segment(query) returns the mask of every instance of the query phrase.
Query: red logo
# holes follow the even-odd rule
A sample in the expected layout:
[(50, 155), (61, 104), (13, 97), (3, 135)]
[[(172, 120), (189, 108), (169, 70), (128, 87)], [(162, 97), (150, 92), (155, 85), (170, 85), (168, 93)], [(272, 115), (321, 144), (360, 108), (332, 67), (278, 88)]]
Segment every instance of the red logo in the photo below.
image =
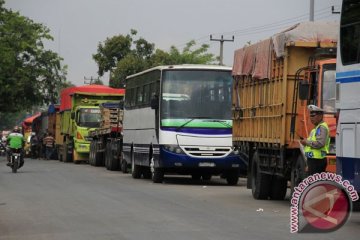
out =
[(351, 211), (351, 201), (348, 196), (344, 189), (343, 189), (338, 185), (332, 182), (320, 182), (310, 186), (307, 190), (302, 197), (301, 204), (302, 215), (307, 223), (303, 230), (306, 232), (329, 232), (334, 231), (341, 227), (345, 223), (349, 216)]

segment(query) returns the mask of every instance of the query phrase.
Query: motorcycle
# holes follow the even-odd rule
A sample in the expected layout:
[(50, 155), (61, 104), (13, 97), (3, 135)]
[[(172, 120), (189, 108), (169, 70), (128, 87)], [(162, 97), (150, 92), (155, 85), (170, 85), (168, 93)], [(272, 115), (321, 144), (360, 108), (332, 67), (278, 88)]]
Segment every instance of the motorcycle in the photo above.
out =
[(21, 149), (11, 149), (10, 161), (9, 166), (12, 168), (12, 172), (14, 173), (18, 172), (17, 171), (21, 166)]

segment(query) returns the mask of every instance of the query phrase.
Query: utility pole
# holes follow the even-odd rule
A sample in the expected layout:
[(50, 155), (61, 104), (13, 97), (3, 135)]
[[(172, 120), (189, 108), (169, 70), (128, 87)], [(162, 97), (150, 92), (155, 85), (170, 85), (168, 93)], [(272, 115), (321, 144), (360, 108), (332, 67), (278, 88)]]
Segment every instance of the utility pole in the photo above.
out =
[(310, 0), (310, 17), (309, 21), (313, 22), (314, 20), (314, 0)]
[(232, 39), (224, 39), (222, 34), (221, 36), (221, 39), (214, 39), (213, 40), (212, 35), (210, 35), (210, 41), (219, 41), (220, 43), (220, 61), (219, 65), (223, 65), (223, 44), (225, 41), (234, 42), (234, 36), (232, 36)]

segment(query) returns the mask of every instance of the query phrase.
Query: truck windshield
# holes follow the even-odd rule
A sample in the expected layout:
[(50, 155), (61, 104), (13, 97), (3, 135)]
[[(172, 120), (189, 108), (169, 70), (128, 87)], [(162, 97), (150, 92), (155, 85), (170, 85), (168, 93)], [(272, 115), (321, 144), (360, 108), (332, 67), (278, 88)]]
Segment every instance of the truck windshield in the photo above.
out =
[(326, 70), (325, 68), (323, 75), (323, 88), (322, 101), (323, 107), (326, 112), (333, 113), (335, 112), (335, 99), (336, 79), (336, 73), (335, 69), (333, 70)]
[(185, 121), (194, 118), (194, 116), (207, 116), (206, 119), (231, 120), (231, 89), (232, 79), (230, 71), (212, 70), (171, 70), (163, 72), (163, 76), (161, 102), (161, 120), (181, 119)]
[(95, 128), (100, 127), (101, 117), (100, 110), (98, 109), (88, 109), (82, 108), (84, 109), (80, 109), (78, 113), (78, 120), (77, 122), (78, 126), (83, 127)]

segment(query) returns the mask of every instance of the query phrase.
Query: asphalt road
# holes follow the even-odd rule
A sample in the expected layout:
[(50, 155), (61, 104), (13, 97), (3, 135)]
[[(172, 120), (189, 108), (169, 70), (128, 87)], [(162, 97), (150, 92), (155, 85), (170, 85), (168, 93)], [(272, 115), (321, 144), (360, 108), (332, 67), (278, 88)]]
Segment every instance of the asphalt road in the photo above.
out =
[(95, 167), (84, 164), (78, 165), (53, 161), (26, 159), (25, 166), (14, 175), (6, 165), (4, 157), (0, 157), (0, 239), (39, 240), (43, 239), (76, 240), (106, 239), (129, 240), (217, 240), (262, 239), (360, 239), (360, 212), (354, 212), (346, 224), (336, 232), (324, 234), (291, 234), (289, 228), (289, 201), (257, 201), (252, 198), (250, 190), (246, 189), (244, 179), (236, 186), (227, 186), (225, 180), (217, 178), (204, 182), (194, 182), (188, 177), (174, 176), (167, 178), (164, 184), (154, 184), (149, 180), (142, 179), (134, 180), (131, 175), (108, 171), (103, 168)]

